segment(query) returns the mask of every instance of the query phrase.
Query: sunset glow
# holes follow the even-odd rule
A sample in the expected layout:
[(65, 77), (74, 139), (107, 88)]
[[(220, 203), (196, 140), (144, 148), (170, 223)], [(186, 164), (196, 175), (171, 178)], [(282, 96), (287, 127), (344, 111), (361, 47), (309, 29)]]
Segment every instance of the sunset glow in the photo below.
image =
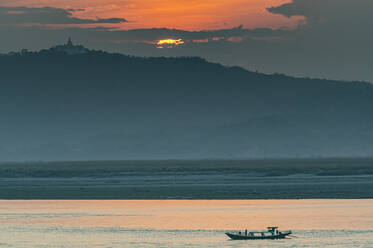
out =
[(65, 0), (3, 0), (1, 5), (12, 6), (43, 7), (48, 6), (69, 9), (80, 9), (72, 14), (74, 17), (83, 18), (109, 18), (116, 17), (125, 18), (129, 22), (116, 25), (122, 29), (153, 28), (171, 28), (187, 30), (206, 30), (228, 28), (242, 25), (246, 28), (267, 27), (271, 28), (288, 27), (294, 27), (299, 21), (299, 17), (289, 18), (269, 13), (266, 8), (279, 5), (290, 2), (290, 0), (208, 0), (201, 1), (199, 0), (193, 0), (186, 2), (163, 0), (138, 0), (134, 1), (120, 0), (83, 0), (79, 1)]

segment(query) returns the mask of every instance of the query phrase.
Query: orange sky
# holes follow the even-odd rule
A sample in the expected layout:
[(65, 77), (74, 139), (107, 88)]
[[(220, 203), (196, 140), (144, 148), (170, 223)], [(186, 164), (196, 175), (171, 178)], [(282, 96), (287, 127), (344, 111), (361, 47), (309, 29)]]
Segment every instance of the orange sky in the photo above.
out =
[(129, 23), (120, 24), (121, 28), (126, 29), (162, 27), (190, 30), (219, 29), (234, 27), (243, 24), (245, 28), (266, 27), (276, 28), (284, 26), (293, 27), (300, 18), (294, 18), (290, 19), (277, 15), (270, 14), (266, 11), (266, 7), (277, 6), (292, 0), (195, 0), (181, 1), (159, 0), (56, 0), (2, 0), (0, 5), (7, 6), (15, 6), (42, 7), (46, 6), (64, 8), (84, 8), (85, 12), (77, 12), (75, 15), (82, 18), (93, 18), (98, 17), (102, 18), (121, 17), (127, 19)]

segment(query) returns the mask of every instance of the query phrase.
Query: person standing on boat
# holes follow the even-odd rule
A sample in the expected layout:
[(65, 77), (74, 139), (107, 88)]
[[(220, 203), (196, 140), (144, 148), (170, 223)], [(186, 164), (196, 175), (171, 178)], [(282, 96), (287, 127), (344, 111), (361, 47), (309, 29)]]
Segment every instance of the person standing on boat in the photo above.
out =
[(247, 236), (247, 228), (245, 231), (245, 236)]

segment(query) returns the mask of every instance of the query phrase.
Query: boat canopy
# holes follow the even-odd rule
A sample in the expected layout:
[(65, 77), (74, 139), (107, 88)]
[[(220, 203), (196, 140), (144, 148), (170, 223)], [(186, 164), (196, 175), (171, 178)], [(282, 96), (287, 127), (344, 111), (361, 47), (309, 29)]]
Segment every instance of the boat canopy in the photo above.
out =
[(268, 230), (273, 230), (278, 229), (278, 227), (267, 227)]

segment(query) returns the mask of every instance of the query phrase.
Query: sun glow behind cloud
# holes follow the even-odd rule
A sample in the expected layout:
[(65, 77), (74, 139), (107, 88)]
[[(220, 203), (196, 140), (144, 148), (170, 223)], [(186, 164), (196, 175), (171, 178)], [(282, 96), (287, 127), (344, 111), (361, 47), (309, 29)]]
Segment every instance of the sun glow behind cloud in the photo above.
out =
[(175, 46), (180, 45), (186, 43), (181, 39), (162, 39), (157, 42), (157, 48), (171, 48)]

